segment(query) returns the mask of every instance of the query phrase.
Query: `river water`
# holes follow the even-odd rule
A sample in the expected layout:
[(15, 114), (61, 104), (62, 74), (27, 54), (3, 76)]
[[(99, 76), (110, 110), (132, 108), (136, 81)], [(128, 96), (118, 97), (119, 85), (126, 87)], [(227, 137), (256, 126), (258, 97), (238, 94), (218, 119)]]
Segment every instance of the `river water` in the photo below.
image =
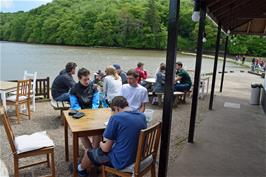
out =
[[(33, 72), (37, 71), (38, 75), (38, 78), (44, 78), (48, 76), (53, 80), (59, 72), (64, 68), (66, 63), (70, 61), (76, 62), (79, 68), (84, 67), (90, 70), (92, 73), (100, 69), (104, 71), (105, 67), (116, 63), (121, 65), (122, 69), (126, 71), (131, 68), (135, 68), (138, 62), (143, 62), (145, 70), (147, 70), (149, 76), (152, 78), (160, 63), (166, 61), (166, 51), (138, 50), (114, 48), (101, 48), (79, 47), (68, 46), (48, 45), (28, 44), (22, 43), (8, 42), (0, 41), (0, 48), (1, 52), (0, 65), (1, 70), (0, 75), (0, 80), (11, 80), (22, 79), (24, 71)], [(194, 70), (195, 64), (195, 56), (177, 55), (177, 61), (182, 61), (185, 69), (190, 69)], [(213, 60), (205, 58), (204, 57), (202, 65), (202, 73), (212, 72), (213, 66)], [(227, 69), (233, 70), (239, 66), (227, 62)], [(220, 71), (222, 67), (222, 62), (219, 61), (218, 66), (218, 71)]]

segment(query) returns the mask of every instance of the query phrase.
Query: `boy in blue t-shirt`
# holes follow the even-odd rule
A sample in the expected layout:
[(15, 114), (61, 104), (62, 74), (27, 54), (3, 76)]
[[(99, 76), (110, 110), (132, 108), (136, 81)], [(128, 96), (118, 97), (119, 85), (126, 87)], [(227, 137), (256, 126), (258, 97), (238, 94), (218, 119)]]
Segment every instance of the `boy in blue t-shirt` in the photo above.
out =
[(100, 148), (88, 150), (85, 154), (82, 160), (81, 164), (78, 165), (78, 172), (79, 176), (88, 176), (87, 169), (93, 165), (99, 166), (100, 165), (106, 165), (121, 170), (134, 163), (136, 158), (137, 150), (139, 135), (141, 130), (147, 128), (146, 118), (144, 114), (139, 112), (132, 112), (128, 106), (128, 102), (123, 96), (118, 96), (113, 99), (111, 104), (111, 108), (114, 114), (110, 119), (105, 131), (103, 135), (104, 139), (100, 144)]

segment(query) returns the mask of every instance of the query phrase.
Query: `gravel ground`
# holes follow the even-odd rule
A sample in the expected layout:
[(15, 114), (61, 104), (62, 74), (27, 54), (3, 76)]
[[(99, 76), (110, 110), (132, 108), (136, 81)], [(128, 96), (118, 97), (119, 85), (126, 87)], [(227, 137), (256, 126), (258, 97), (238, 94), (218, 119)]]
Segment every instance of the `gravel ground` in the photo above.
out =
[[(57, 176), (64, 177), (71, 176), (68, 170), (69, 162), (65, 162), (64, 151), (64, 130), (59, 117), (59, 111), (54, 111), (49, 102), (41, 102), (36, 104), (36, 112), (32, 113), (32, 118), (30, 121), (26, 116), (22, 116), (21, 124), (16, 124), (16, 118), (13, 114), (9, 114), (13, 130), (16, 136), (34, 133), (34, 132), (46, 130), (48, 134), (53, 140), (55, 144), (55, 160), (56, 164)], [(191, 98), (187, 98), (187, 104), (179, 104), (178, 107), (173, 109), (173, 113), (172, 128), (170, 149), (169, 164), (170, 166), (172, 164), (178, 155), (186, 141), (188, 130), (190, 113), (191, 105)], [(7, 166), (11, 177), (13, 175), (13, 158), (11, 152), (3, 126), (2, 122), (0, 122), (0, 131), (1, 143), (0, 147), (1, 151), (1, 157)], [(20, 171), (20, 177), (31, 177), (43, 175), (47, 174), (49, 171), (45, 164), (21, 170)], [(161, 120), (162, 114), (162, 108), (158, 106), (148, 105), (147, 108), (155, 110), (153, 119), (151, 124)], [(208, 97), (204, 97), (206, 98), (199, 101), (199, 105), (198, 112), (201, 113), (206, 112), (207, 110)], [(21, 165), (27, 164), (27, 162), (37, 161), (45, 158), (39, 157), (31, 158), (20, 161)], [(70, 141), (70, 160), (71, 162), (72, 153), (71, 138)], [(83, 151), (81, 145), (80, 147), (80, 155)], [(199, 115), (198, 122), (202, 119)], [(71, 137), (71, 134), (68, 135)]]

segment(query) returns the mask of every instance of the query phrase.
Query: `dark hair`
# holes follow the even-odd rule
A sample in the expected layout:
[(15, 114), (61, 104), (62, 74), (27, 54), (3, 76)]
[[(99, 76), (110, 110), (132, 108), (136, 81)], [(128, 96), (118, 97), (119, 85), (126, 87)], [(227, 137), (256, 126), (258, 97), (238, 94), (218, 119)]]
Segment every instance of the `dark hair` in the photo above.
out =
[(86, 76), (90, 75), (90, 71), (85, 68), (82, 68), (78, 70), (78, 78), (80, 79), (83, 77), (81, 76)]
[(140, 67), (144, 65), (144, 63), (140, 62), (137, 64), (137, 67)]
[(176, 64), (182, 67), (183, 67), (183, 66), (182, 62), (176, 62)]
[(71, 72), (71, 71), (77, 67), (77, 64), (73, 62), (70, 62), (66, 64), (65, 68), (67, 73)]
[(133, 76), (134, 78), (138, 78), (139, 77), (139, 73), (135, 70), (134, 69), (130, 69), (127, 73), (127, 76)]
[(160, 70), (163, 71), (161, 70), (166, 70), (166, 66), (164, 64), (160, 66)]
[(114, 111), (114, 106), (118, 107), (123, 109), (124, 108), (128, 106), (128, 103), (126, 98), (122, 96), (117, 96), (113, 98), (111, 103), (110, 106), (113, 111)]

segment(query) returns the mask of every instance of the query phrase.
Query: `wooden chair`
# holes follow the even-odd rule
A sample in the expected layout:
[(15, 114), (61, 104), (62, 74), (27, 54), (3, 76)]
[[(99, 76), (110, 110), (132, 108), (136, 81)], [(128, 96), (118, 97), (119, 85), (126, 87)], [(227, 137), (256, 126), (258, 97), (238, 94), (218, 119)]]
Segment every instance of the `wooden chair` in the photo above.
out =
[[(5, 110), (4, 109), (4, 113), (2, 117), (3, 122), (4, 126), (12, 152), (14, 159), (14, 175), (15, 177), (19, 177), (19, 169), (23, 169), (29, 167), (45, 163), (51, 168), (51, 175), (46, 177), (55, 177), (55, 173), (54, 152), (54, 147), (48, 147), (31, 151), (27, 152), (20, 153), (18, 154), (16, 149), (15, 142), (15, 137), (10, 124), (9, 119)], [(39, 162), (24, 166), (19, 167), (19, 161), (21, 158), (25, 158), (34, 156), (38, 156), (39, 155), (45, 155), (47, 156), (47, 160)], [(51, 157), (51, 161), (50, 159)]]
[(120, 171), (110, 167), (106, 166), (102, 166), (102, 171), (103, 177), (107, 177), (108, 173), (119, 176), (124, 177), (132, 177), (130, 176), (139, 177), (144, 176), (147, 172), (151, 171), (151, 176), (154, 177), (156, 176), (156, 169), (155, 169), (157, 154), (160, 139), (161, 131), (161, 122), (158, 122), (158, 123), (144, 130), (142, 130), (139, 136), (138, 148), (137, 153), (136, 160), (134, 164), (131, 168), (133, 170), (127, 170), (127, 168)]
[[(6, 100), (7, 104), (11, 105), (15, 105), (16, 109), (17, 124), (18, 123), (20, 123), (20, 114), (25, 115), (29, 117), (30, 120), (31, 116), (31, 112), (30, 110), (31, 96), (30, 98), (31, 92), (30, 94), (31, 88), (31, 80), (18, 80), (17, 84), (17, 88), (16, 95), (13, 95), (6, 98)], [(27, 114), (20, 112), (19, 108), (20, 108), (21, 104), (22, 105), (25, 104), (27, 105)]]

